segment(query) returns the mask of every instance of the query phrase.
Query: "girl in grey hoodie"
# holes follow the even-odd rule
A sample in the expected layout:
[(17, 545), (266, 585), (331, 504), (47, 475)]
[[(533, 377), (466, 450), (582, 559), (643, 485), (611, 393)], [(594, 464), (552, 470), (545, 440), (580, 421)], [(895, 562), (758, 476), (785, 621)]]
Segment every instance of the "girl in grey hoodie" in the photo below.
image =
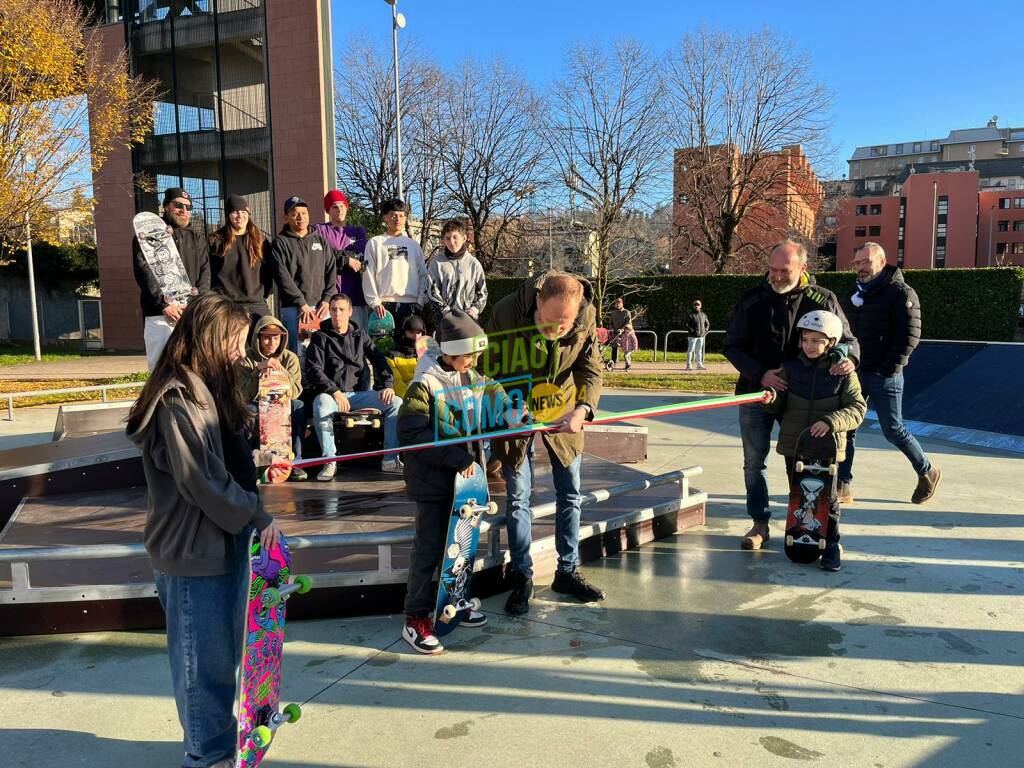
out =
[(166, 622), (172, 680), (189, 765), (233, 766), (237, 727), (233, 711), (236, 671), (240, 656), (247, 580), (246, 546), (250, 530), (259, 529), (264, 545), (272, 546), (281, 535), (278, 526), (262, 508), (256, 486), (256, 466), (243, 434), (249, 419), (234, 366), (243, 355), (250, 318), (241, 305), (216, 294), (204, 294), (193, 300), (180, 318), (152, 374), (128, 416), (127, 436), (140, 447), (148, 489), (148, 513), (144, 536)]

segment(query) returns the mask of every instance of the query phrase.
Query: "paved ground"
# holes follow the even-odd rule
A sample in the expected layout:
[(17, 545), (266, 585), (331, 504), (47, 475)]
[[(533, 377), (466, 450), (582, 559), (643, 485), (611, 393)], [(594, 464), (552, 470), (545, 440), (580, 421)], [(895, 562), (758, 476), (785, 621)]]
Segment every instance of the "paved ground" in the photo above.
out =
[(16, 390), (8, 383), (20, 380), (61, 380), (114, 378), (147, 371), (147, 365), (145, 355), (97, 355), (67, 360), (35, 362), (0, 367), (0, 392)]
[[(302, 722), (280, 731), (267, 767), (334, 766), (635, 766), (642, 768), (811, 764), (881, 768), (1020, 765), (1024, 739), (1023, 611), (1024, 497), (1019, 481), (1020, 458), (926, 440), (924, 445), (946, 474), (936, 500), (921, 508), (907, 503), (914, 481), (909, 465), (871, 430), (858, 453), (855, 505), (844, 514), (845, 568), (836, 574), (787, 562), (777, 538), (763, 553), (741, 553), (736, 542), (746, 528), (734, 411), (712, 411), (651, 420), (650, 471), (702, 464), (711, 501), (708, 526), (586, 568), (610, 596), (600, 605), (567, 604), (543, 587), (528, 619), (502, 616), (503, 595), (485, 602), (492, 621), (481, 630), (457, 630), (441, 658), (419, 658), (398, 641), (398, 616), (290, 624), (285, 667), (285, 694), (305, 704)], [(4, 699), (4, 765), (177, 765), (179, 734), (161, 633), (99, 633), (0, 640), (0, 690)], [(609, 393), (603, 405), (615, 410), (675, 401), (670, 394)], [(781, 510), (783, 486), (781, 457), (771, 457), (771, 486)]]

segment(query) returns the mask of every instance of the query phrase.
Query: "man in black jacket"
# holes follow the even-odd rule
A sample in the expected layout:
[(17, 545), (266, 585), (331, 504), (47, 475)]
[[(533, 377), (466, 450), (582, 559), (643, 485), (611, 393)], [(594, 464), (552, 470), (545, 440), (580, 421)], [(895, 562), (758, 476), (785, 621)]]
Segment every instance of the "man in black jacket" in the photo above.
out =
[[(853, 372), (861, 354), (837, 298), (831, 291), (817, 286), (806, 272), (807, 254), (805, 246), (787, 239), (774, 246), (769, 253), (766, 279), (744, 293), (733, 309), (726, 335), (724, 354), (740, 373), (735, 394), (746, 394), (770, 387), (778, 391), (786, 390), (786, 381), (780, 376), (782, 363), (797, 356), (800, 336), (797, 323), (806, 313), (817, 310), (827, 310), (839, 316), (843, 323), (843, 334), (840, 343), (846, 346), (848, 358), (830, 367), (831, 374), (844, 375)], [(742, 549), (760, 549), (770, 538), (769, 526), (770, 514), (766, 464), (775, 419), (759, 403), (739, 406), (739, 423), (744, 456), (744, 474), (747, 512), (754, 524), (741, 541)]]
[[(335, 294), (329, 301), (329, 317), (313, 335), (307, 350), (303, 387), (313, 398), (313, 422), (324, 456), (335, 456), (334, 414), (369, 408), (381, 409), (384, 419), (384, 449), (398, 447), (396, 420), (402, 401), (393, 390), (393, 375), (385, 357), (376, 347), (365, 330), (349, 322), (352, 314), (351, 299), (344, 294)], [(402, 466), (396, 454), (385, 456), (381, 469), (386, 472), (402, 472)], [(324, 465), (317, 477), (319, 481), (330, 481), (336, 473), (337, 464), (333, 462)], [(376, 390), (365, 391), (364, 368), (372, 363)]]
[[(144, 338), (148, 367), (152, 371), (176, 323), (185, 309), (184, 305), (167, 303), (159, 283), (145, 260), (138, 238), (134, 237), (132, 243), (134, 277), (140, 288), (140, 302), (145, 319)], [(163, 202), (163, 219), (173, 230), (172, 237), (190, 281), (200, 294), (210, 291), (211, 277), (209, 258), (209, 249), (205, 238), (201, 233), (190, 228), (193, 202), (184, 189), (171, 187), (165, 190)]]
[[(941, 478), (941, 471), (933, 466), (916, 439), (907, 430), (902, 417), (903, 371), (919, 341), (921, 332), (920, 303), (916, 292), (905, 283), (900, 269), (886, 264), (886, 254), (878, 243), (868, 242), (855, 252), (853, 265), (858, 274), (855, 292), (841, 301), (854, 333), (861, 342), (861, 362), (857, 373), (863, 393), (875, 411), (884, 437), (908, 458), (918, 476), (918, 482), (911, 499), (914, 504), (922, 504), (932, 497)], [(856, 431), (848, 432), (846, 457), (837, 470), (841, 503), (852, 503), (852, 469)]]
[(284, 209), (287, 222), (271, 246), (270, 255), (273, 263), (280, 302), (280, 316), (288, 332), (289, 348), (297, 354), (299, 339), (299, 323), (311, 325), (324, 321), (328, 315), (328, 300), (336, 293), (337, 254), (330, 244), (318, 233), (310, 228), (308, 204), (296, 195), (285, 200)]
[(704, 363), (704, 343), (710, 328), (710, 322), (708, 317), (702, 310), (702, 302), (698, 299), (693, 302), (693, 309), (689, 314), (686, 321), (688, 337), (687, 363), (686, 370), (692, 370), (695, 362), (697, 370), (706, 370)]

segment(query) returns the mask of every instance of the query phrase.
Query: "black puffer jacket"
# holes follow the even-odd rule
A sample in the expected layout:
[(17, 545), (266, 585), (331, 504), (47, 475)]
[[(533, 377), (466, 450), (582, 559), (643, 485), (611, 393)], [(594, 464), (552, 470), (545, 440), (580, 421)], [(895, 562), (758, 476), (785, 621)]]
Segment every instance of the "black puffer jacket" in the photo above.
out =
[(780, 367), (783, 362), (797, 357), (800, 334), (796, 324), (805, 314), (817, 310), (826, 310), (837, 314), (842, 321), (844, 330), (840, 343), (847, 345), (848, 355), (856, 364), (860, 359), (860, 351), (837, 297), (831, 291), (815, 285), (812, 277), (804, 275), (796, 289), (784, 294), (776, 293), (766, 279), (744, 293), (733, 309), (729, 323), (724, 346), (724, 354), (740, 373), (735, 394), (744, 394), (761, 390), (760, 381), (765, 372)]
[(904, 280), (901, 269), (887, 264), (878, 279), (864, 296), (863, 305), (858, 307), (852, 302), (853, 294), (843, 297), (841, 303), (849, 321), (851, 329), (861, 345), (861, 361), (859, 371), (890, 377), (901, 371), (919, 342), (922, 328), (920, 303), (917, 294)]
[(313, 333), (307, 352), (303, 378), (304, 398), (312, 399), (319, 394), (333, 395), (337, 392), (345, 393), (368, 390), (369, 377), (365, 375), (368, 364), (372, 364), (374, 371), (375, 390), (393, 387), (394, 379), (385, 357), (377, 348), (367, 333), (350, 321), (347, 331), (343, 335), (334, 330), (331, 319), (321, 322), (320, 331)]

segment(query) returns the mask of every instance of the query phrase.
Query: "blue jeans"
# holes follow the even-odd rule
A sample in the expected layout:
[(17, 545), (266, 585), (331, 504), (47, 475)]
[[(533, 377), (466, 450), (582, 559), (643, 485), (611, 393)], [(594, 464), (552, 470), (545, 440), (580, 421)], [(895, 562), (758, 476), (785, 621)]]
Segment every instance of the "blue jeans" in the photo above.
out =
[[(384, 420), (384, 449), (392, 449), (398, 447), (397, 430), (397, 415), (403, 399), (395, 395), (389, 404), (385, 405), (382, 401), (378, 391), (366, 391), (344, 393), (353, 410), (368, 408), (375, 408), (381, 410)], [(314, 399), (313, 408), (314, 428), (317, 434), (324, 456), (333, 456), (336, 452), (333, 415), (339, 412), (338, 406), (332, 395), (320, 394)]]
[[(578, 543), (582, 496), (580, 489), (581, 454), (567, 467), (563, 466), (553, 452), (549, 450), (549, 455), (556, 495), (555, 540), (558, 557), (557, 570), (564, 572), (573, 572), (579, 564)], [(502, 472), (507, 488), (506, 523), (512, 569), (532, 579), (533, 565), (530, 548), (532, 542), (530, 501), (532, 488), (532, 447), (527, 457), (518, 469), (503, 463)]]
[(743, 453), (743, 465), (747, 513), (756, 522), (767, 522), (771, 516), (767, 480), (767, 458), (770, 450), (772, 429), (776, 421), (775, 416), (766, 412), (761, 404), (740, 404), (738, 415)]
[(237, 726), (234, 709), (237, 671), (241, 656), (248, 571), (239, 562), (239, 570), (226, 575), (203, 577), (185, 577), (154, 571), (158, 595), (166, 616), (168, 649), (173, 687), (180, 722), (183, 729), (185, 755), (181, 764), (185, 768), (205, 768), (236, 754)]
[[(919, 476), (931, 471), (931, 464), (916, 438), (907, 431), (902, 415), (902, 402), (904, 383), (902, 371), (891, 377), (884, 377), (876, 373), (857, 373), (864, 397), (875, 410), (883, 435), (888, 442), (898, 448), (908, 459)], [(843, 482), (853, 482), (852, 468), (855, 450), (856, 429), (847, 433), (846, 457), (838, 468), (838, 481)]]
[(299, 308), (295, 307), (282, 307), (280, 310), (280, 318), (288, 333), (288, 349), (294, 353), (298, 354), (299, 336)]
[(688, 344), (687, 357), (687, 367), (689, 368), (695, 365), (700, 366), (704, 366), (704, 347), (705, 337), (690, 336), (687, 340)]

